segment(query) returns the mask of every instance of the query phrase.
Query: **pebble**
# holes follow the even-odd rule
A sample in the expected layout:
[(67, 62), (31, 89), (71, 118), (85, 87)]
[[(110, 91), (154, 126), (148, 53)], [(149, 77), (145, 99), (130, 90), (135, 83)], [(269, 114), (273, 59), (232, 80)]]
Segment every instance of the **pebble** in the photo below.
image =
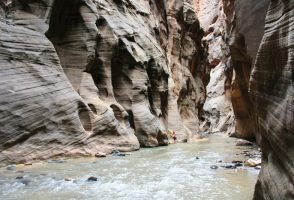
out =
[(236, 169), (236, 166), (232, 165), (224, 165), (226, 166), (221, 166), (227, 169)]
[(211, 169), (218, 169), (218, 166), (214, 165), (210, 166)]
[(260, 170), (261, 168), (261, 166), (256, 166), (255, 169)]
[(126, 156), (126, 154), (117, 150), (114, 150), (112, 154), (114, 156)]
[(95, 155), (95, 157), (99, 158), (104, 157), (106, 157), (106, 154), (102, 152), (97, 152)]
[(75, 179), (69, 178), (65, 178), (64, 181), (73, 181)]
[(240, 167), (244, 165), (241, 163), (235, 163), (235, 167)]
[(97, 177), (94, 177), (92, 176), (88, 178), (87, 181), (97, 181), (98, 180)]

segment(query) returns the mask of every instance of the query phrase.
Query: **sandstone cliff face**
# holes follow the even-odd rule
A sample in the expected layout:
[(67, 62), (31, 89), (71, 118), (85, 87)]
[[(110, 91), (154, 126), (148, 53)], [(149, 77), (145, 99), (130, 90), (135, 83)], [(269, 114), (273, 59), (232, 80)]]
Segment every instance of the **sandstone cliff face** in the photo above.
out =
[[(83, 78), (83, 88), (80, 96), (74, 90), (63, 71), (58, 57), (53, 46), (42, 32), (47, 29), (45, 25), (47, 9), (51, 5), (44, 4), (43, 6), (35, 5), (35, 1), (29, 2), (14, 2), (13, 6), (9, 12), (6, 12), (6, 19), (2, 19), (0, 23), (1, 31), (0, 37), (1, 77), (1, 132), (1, 150), (0, 159), (2, 164), (9, 162), (23, 162), (60, 156), (89, 156), (101, 151), (110, 153), (113, 149), (128, 150), (134, 150), (139, 148), (138, 141), (128, 123), (120, 122), (109, 105), (101, 102), (97, 96), (94, 104), (96, 111), (92, 111), (87, 101), (81, 98), (84, 93), (97, 91), (92, 80), (84, 73), (80, 73)], [(87, 95), (88, 99), (95, 98)]]
[(207, 97), (203, 108), (205, 120), (201, 127), (201, 131), (216, 132), (223, 132), (236, 137), (250, 140), (255, 138), (255, 131), (253, 106), (248, 93), (249, 81), (252, 63), (250, 56), (255, 57), (256, 49), (253, 49), (259, 44), (261, 37), (257, 37), (254, 44), (249, 44), (247, 49), (247, 40), (252, 43), (251, 36), (256, 25), (252, 23), (257, 19), (260, 21), (259, 28), (255, 30), (258, 35), (262, 35), (263, 25), (262, 20), (265, 16), (265, 11), (259, 12), (258, 16), (252, 14), (252, 20), (248, 21), (244, 20), (244, 13), (254, 6), (253, 10), (262, 9), (266, 10), (264, 4), (258, 4), (257, 8), (253, 2), (228, 0), (211, 0), (207, 1), (197, 0), (195, 4), (200, 23), (205, 30), (203, 41), (207, 48), (207, 61), (205, 65), (206, 76), (203, 80), (206, 85)]
[(203, 75), (204, 71), (203, 64), (205, 57), (204, 50), (201, 41), (203, 35), (203, 31), (200, 27), (193, 5), (194, 1), (190, 0), (186, 0), (182, 1), (167, 1), (167, 20), (169, 33), (167, 43), (167, 55), (168, 65), (171, 72), (171, 76), (169, 88), (170, 98), (169, 96), (168, 123), (168, 128), (171, 130), (176, 130), (181, 140), (185, 140), (194, 136), (199, 132), (200, 118), (202, 114), (202, 109), (205, 99), (205, 90), (203, 82)]
[(271, 2), (267, 15), (264, 36), (256, 59), (256, 63), (252, 72), (250, 80), (250, 92), (252, 97), (257, 118), (256, 122), (258, 130), (257, 138), (263, 152), (263, 156), (262, 167), (256, 187), (254, 199), (258, 200), (267, 199), (294, 199), (294, 151), (293, 147), (294, 137), (294, 103), (293, 96), (294, 92), (293, 87), (294, 45), (294, 39), (293, 35), (294, 31), (294, 1), (275, 0)]
[(149, 147), (167, 144), (168, 131), (176, 131), (180, 141), (187, 140), (199, 130), (199, 117), (205, 97), (205, 91), (201, 78), (202, 74), (203, 50), (201, 39), (203, 34), (192, 5), (193, 1), (149, 1), (115, 0), (111, 1), (97, 0), (86, 0), (30, 1), (16, 0), (14, 1), (1, 1), (0, 24), (1, 90), (0, 115), (2, 128), (0, 134), (1, 149), (0, 158), (1, 162), (23, 162), (61, 156), (78, 156), (93, 155), (99, 151), (109, 153), (114, 149), (128, 151), (138, 149), (139, 145)]
[(206, 1), (198, 0), (195, 4), (200, 23), (204, 30), (204, 36), (203, 41), (206, 45), (207, 57), (207, 61), (205, 65), (206, 77), (205, 81), (207, 97), (203, 108), (204, 112), (204, 122), (202, 125), (202, 131), (207, 131), (211, 133), (222, 132), (229, 134), (235, 133), (234, 126), (235, 128), (235, 119), (231, 99), (231, 86), (233, 70), (230, 53), (229, 42), (234, 33), (235, 21), (235, 14), (233, 1), (213, 0)]
[(270, 0), (260, 0), (258, 1), (250, 0), (244, 1), (238, 0), (236, 1), (235, 2), (235, 10), (237, 17), (237, 26), (238, 32), (244, 35), (246, 41), (247, 53), (252, 59), (252, 64), (254, 64), (258, 49), (262, 39), (264, 31), (264, 27), (266, 12), (267, 12)]

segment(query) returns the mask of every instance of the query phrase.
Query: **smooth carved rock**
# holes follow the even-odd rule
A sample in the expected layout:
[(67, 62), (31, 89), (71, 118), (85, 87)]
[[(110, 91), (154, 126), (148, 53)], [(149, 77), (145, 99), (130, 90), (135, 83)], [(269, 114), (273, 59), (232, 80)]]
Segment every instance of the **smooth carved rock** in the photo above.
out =
[(169, 78), (169, 84), (168, 115), (168, 128), (176, 131), (178, 141), (183, 141), (196, 135), (200, 129), (200, 117), (202, 114), (202, 109), (205, 99), (205, 90), (202, 78), (203, 64), (205, 57), (203, 47), (201, 43), (201, 39), (203, 35), (203, 31), (200, 26), (196, 13), (193, 6), (193, 1), (185, 1), (167, 1), (167, 20), (169, 33), (168, 37), (167, 56), (171, 73), (171, 78)]
[(255, 189), (254, 200), (273, 199), (294, 199), (294, 150), (293, 146), (294, 140), (294, 108), (293, 93), (294, 95), (293, 82), (294, 54), (294, 27), (293, 23), (294, 19), (294, 1), (272, 0), (269, 9), (267, 13), (264, 36), (256, 59), (256, 63), (251, 74), (250, 85), (250, 93), (252, 97), (255, 111), (257, 116), (257, 126), (258, 130), (257, 139), (262, 149), (262, 166), (258, 180)]
[(228, 40), (234, 35), (235, 18), (234, 5), (230, 0), (223, 1), (219, 0), (197, 0), (195, 3), (196, 8), (201, 27), (204, 29), (204, 35), (203, 42), (206, 46), (206, 54), (207, 58), (204, 64), (205, 67), (203, 80), (206, 87), (206, 97), (203, 108), (203, 115), (204, 121), (201, 127), (201, 132), (208, 132), (212, 133), (219, 132), (230, 134), (235, 132), (235, 118), (231, 101), (231, 86), (233, 70), (231, 62), (230, 52)]
[(251, 71), (251, 67), (252, 59), (247, 55), (245, 39), (243, 35), (239, 34), (235, 34), (237, 35), (231, 39), (230, 50), (234, 72), (232, 79), (231, 90), (231, 99), (235, 117), (236, 123), (235, 127), (235, 131), (230, 135), (233, 136), (249, 140), (254, 140), (256, 131), (255, 126), (255, 115), (253, 110), (253, 106), (248, 92), (249, 86), (249, 80)]
[(248, 55), (252, 58), (252, 66), (255, 62), (255, 60), (260, 43), (263, 36), (264, 30), (264, 26), (266, 13), (269, 5), (270, 0), (258, 0), (260, 1), (250, 0), (243, 1), (241, 0), (236, 0), (234, 1), (235, 5), (235, 11), (237, 16), (236, 21), (239, 33), (240, 33), (245, 36), (247, 51)]
[[(121, 123), (115, 116), (113, 111), (109, 105), (100, 104), (95, 114), (91, 109), (91, 105), (77, 93), (69, 82), (63, 71), (54, 48), (47, 38), (35, 28), (0, 22), (1, 32), (0, 38), (1, 92), (0, 114), (2, 127), (0, 133), (1, 137), (0, 144), (1, 151), (0, 158), (2, 164), (10, 162), (27, 162), (36, 159), (47, 159), (51, 157), (64, 156), (85, 156), (94, 155), (98, 151), (109, 153), (114, 149), (118, 149), (126, 151), (135, 150), (139, 148), (138, 141), (134, 134), (133, 130), (126, 125)], [(80, 90), (85, 91), (86, 86), (87, 77), (83, 81)], [(91, 99), (91, 94), (86, 98)]]
[(0, 25), (1, 29), (0, 44), (1, 85), (2, 89), (0, 105), (1, 128), (0, 135), (0, 160), (3, 164), (7, 162), (29, 162), (33, 160), (64, 156), (94, 156), (97, 152), (110, 153), (114, 149), (125, 151), (136, 150), (140, 146), (151, 147), (168, 144), (167, 130), (176, 131), (179, 141), (187, 141), (191, 135), (196, 135), (199, 130), (199, 120), (205, 97), (205, 90), (202, 81), (204, 53), (201, 38), (203, 34), (193, 7), (193, 1), (137, 1), (127, 0), (121, 1), (87, 0), (25, 1), (17, 0), (12, 3), (8, 1), (0, 1)]

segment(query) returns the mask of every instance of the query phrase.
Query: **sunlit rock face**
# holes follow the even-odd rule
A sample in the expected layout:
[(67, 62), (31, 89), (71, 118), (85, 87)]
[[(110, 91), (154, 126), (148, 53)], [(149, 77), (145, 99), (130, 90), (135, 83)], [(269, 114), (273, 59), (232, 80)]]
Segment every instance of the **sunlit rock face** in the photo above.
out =
[[(248, 92), (250, 74), (252, 67), (252, 58), (254, 58), (263, 33), (264, 21), (266, 9), (266, 0), (262, 4), (249, 1), (219, 0), (198, 0), (194, 2), (201, 27), (204, 29), (204, 35), (203, 42), (206, 46), (206, 53), (207, 59), (205, 65), (205, 76), (203, 80), (206, 87), (207, 97), (204, 104), (203, 111), (204, 122), (201, 126), (201, 131), (213, 133), (216, 132), (222, 132), (230, 135), (236, 137), (250, 140), (254, 140), (256, 131), (254, 126), (255, 118), (252, 104)], [(257, 34), (254, 41), (250, 38), (253, 33)], [(248, 20), (247, 10), (251, 15)], [(256, 20), (259, 24), (254, 24)], [(258, 14), (254, 14), (259, 10)]]
[(254, 200), (273, 199), (294, 199), (294, 150), (293, 146), (294, 140), (294, 108), (293, 93), (294, 95), (293, 82), (294, 52), (294, 1), (272, 0), (266, 18), (265, 30), (261, 45), (257, 55), (256, 62), (251, 75), (250, 82), (250, 92), (257, 117), (256, 123), (257, 125), (257, 139), (262, 149), (263, 153), (262, 168), (256, 186)]
[(235, 118), (231, 101), (231, 88), (233, 72), (233, 67), (232, 67), (229, 43), (230, 38), (234, 35), (235, 27), (235, 14), (233, 1), (209, 0), (197, 0), (195, 5), (200, 23), (204, 30), (204, 35), (203, 42), (206, 46), (207, 61), (205, 64), (205, 76), (204, 81), (206, 88), (207, 97), (203, 109), (204, 122), (201, 127), (202, 131), (213, 133), (218, 132), (223, 132), (229, 134), (235, 134)]
[(201, 40), (203, 34), (193, 6), (194, 1), (182, 0), (172, 1), (142, 0), (138, 1), (128, 0), (62, 0), (50, 1), (34, 0), (28, 1), (16, 0), (14, 1), (1, 1), (0, 8), (0, 36), (1, 78), (0, 123), (2, 127), (0, 133), (0, 162), (25, 162), (62, 156), (91, 156), (98, 152), (110, 153), (114, 148), (124, 151), (137, 150), (139, 146), (150, 147), (168, 144), (168, 132), (175, 131), (179, 141), (185, 141), (196, 135), (199, 130), (201, 112), (205, 97), (205, 88), (202, 82), (203, 74), (204, 50)]

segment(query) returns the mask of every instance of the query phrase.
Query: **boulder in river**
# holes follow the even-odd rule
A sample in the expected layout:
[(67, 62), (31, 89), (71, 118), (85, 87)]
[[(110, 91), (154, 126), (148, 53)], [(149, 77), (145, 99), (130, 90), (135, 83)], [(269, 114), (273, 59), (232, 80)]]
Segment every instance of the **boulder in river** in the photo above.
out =
[(245, 164), (247, 166), (251, 167), (255, 167), (261, 164), (261, 159), (250, 159), (246, 161)]

